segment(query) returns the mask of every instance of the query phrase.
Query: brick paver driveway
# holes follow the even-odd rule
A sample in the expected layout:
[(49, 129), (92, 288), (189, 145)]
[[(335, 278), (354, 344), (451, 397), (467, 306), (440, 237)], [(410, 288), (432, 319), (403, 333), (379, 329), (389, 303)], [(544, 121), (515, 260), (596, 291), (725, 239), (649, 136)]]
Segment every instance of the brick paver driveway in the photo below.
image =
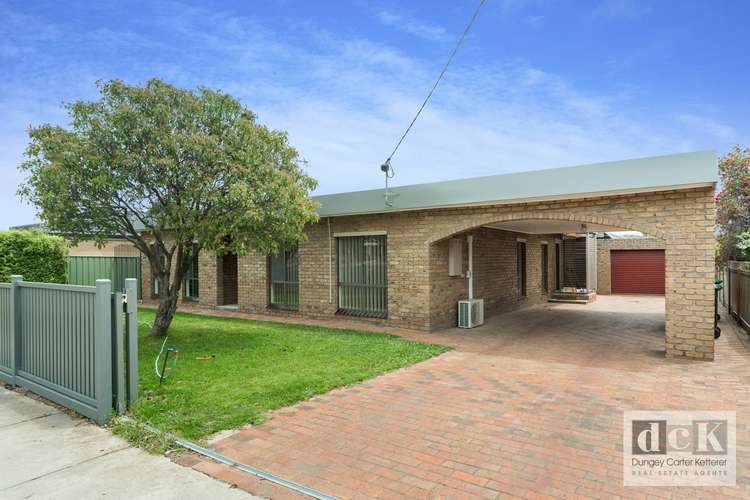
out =
[[(546, 305), (495, 317), (480, 329), (407, 334), (413, 338), (452, 345), (456, 349), (436, 358), (276, 412), (266, 424), (242, 430), (216, 443), (215, 449), (238, 460), (336, 496), (360, 498), (387, 497), (620, 497), (747, 496), (749, 435), (745, 412), (750, 404), (750, 355), (733, 330), (725, 325), (715, 362), (666, 360), (663, 356), (664, 300), (658, 297), (602, 297), (591, 305)], [(622, 411), (640, 409), (737, 410), (738, 488), (708, 489), (622, 488)], [(257, 483), (224, 466), (203, 461), (195, 468), (259, 493)]]

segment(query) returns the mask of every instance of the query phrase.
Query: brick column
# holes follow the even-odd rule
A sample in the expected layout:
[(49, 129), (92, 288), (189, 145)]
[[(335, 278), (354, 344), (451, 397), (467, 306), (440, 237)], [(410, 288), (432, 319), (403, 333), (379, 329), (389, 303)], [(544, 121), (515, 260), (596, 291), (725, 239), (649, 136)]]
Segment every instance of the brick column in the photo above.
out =
[(252, 249), (248, 249), (246, 255), (238, 257), (238, 298), (240, 310), (254, 312), (261, 312), (265, 311), (268, 305), (268, 260), (267, 256), (263, 255)]
[(221, 283), (220, 279), (221, 275), (221, 259), (213, 252), (204, 250), (199, 253), (199, 303), (206, 306), (213, 307), (221, 304), (221, 297), (220, 293)]
[(681, 357), (714, 360), (713, 318), (714, 310), (713, 286), (715, 241), (714, 230), (714, 207), (713, 192), (701, 191), (686, 192), (684, 199), (675, 208), (680, 214), (680, 222), (667, 238), (665, 253), (666, 263), (666, 354), (668, 358)]
[(151, 268), (149, 259), (144, 254), (140, 254), (141, 269), (139, 286), (141, 290), (143, 300), (148, 300), (152, 298), (153, 289)]
[(299, 281), (300, 301), (299, 308), (300, 312), (313, 316), (327, 316), (335, 314), (337, 307), (336, 273), (335, 250), (333, 243), (328, 237), (328, 228), (327, 223), (325, 219), (318, 223), (310, 226), (305, 229), (308, 239), (299, 243)]

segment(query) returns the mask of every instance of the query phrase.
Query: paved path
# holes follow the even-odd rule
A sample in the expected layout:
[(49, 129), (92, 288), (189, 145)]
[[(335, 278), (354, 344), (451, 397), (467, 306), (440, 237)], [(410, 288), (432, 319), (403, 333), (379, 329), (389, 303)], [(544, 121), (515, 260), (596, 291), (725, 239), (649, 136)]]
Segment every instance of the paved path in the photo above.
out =
[[(450, 344), (456, 349), (431, 360), (279, 410), (266, 423), (240, 431), (215, 443), (215, 449), (243, 462), (342, 498), (423, 498), (446, 497), (605, 498), (750, 497), (750, 429), (747, 416), (750, 409), (750, 356), (732, 329), (725, 324), (715, 362), (664, 359), (664, 298), (655, 297), (601, 297), (592, 305), (546, 305), (495, 317), (482, 328), (428, 333), (401, 333), (412, 338)], [(622, 414), (623, 410), (737, 410), (738, 488), (622, 488)], [(200, 460), (193, 467), (233, 483), (237, 475), (222, 465)], [(253, 491), (252, 484), (239, 485)]]
[(73, 418), (53, 407), (6, 389), (0, 386), (0, 498), (5, 500), (34, 498), (45, 499), (123, 498), (132, 499), (150, 498), (157, 499), (247, 499), (252, 497), (246, 493), (192, 470), (173, 463), (168, 458), (153, 456), (132, 447), (108, 431), (79, 418)]

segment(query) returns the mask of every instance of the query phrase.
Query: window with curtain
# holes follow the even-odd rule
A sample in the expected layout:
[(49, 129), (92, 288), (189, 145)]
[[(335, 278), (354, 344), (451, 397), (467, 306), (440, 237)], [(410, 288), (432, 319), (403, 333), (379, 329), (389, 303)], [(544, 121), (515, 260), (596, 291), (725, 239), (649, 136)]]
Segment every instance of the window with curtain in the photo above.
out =
[(337, 238), (338, 303), (340, 313), (371, 317), (387, 317), (387, 242), (385, 234), (372, 236), (350, 236)]
[(192, 261), (185, 278), (185, 297), (196, 299), (199, 297), (199, 258), (197, 248), (194, 248)]
[(270, 303), (271, 307), (296, 310), (299, 306), (299, 284), (298, 261), (298, 246), (296, 245), (287, 249), (281, 249), (278, 254), (270, 257), (270, 279), (269, 283), (270, 291)]

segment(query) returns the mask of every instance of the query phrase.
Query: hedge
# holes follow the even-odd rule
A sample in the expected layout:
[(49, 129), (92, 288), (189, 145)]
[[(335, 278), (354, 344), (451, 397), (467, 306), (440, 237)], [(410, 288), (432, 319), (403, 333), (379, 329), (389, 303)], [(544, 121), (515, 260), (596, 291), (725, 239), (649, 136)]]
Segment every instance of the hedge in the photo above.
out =
[(23, 276), (24, 281), (55, 283), (65, 283), (67, 276), (67, 244), (63, 238), (38, 231), (27, 231), (11, 230), (0, 233), (0, 282), (8, 282), (11, 275), (18, 274)]

